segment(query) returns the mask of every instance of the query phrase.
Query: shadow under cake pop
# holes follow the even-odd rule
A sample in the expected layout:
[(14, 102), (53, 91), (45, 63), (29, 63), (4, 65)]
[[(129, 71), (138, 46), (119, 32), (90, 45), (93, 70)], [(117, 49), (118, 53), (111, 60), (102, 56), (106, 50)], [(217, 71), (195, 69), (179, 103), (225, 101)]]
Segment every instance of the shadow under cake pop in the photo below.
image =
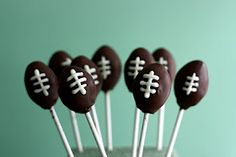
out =
[(94, 81), (91, 75), (81, 68), (75, 66), (71, 66), (64, 69), (61, 74), (60, 79), (59, 95), (64, 105), (68, 107), (70, 109), (78, 113), (83, 113), (87, 119), (97, 144), (101, 153), (102, 157), (107, 157), (103, 144), (98, 132), (92, 119), (89, 111), (90, 111), (92, 106), (95, 102), (94, 92), (96, 92), (96, 87), (94, 83)]
[[(159, 48), (153, 52), (153, 57), (154, 57), (156, 62), (164, 66), (169, 73), (172, 82), (173, 82), (175, 77), (176, 69), (176, 65), (173, 57), (171, 53), (167, 50), (163, 48)], [(165, 110), (165, 105), (163, 105), (162, 108), (160, 108), (158, 115), (158, 123), (157, 141), (157, 149), (158, 151), (162, 151), (163, 147), (164, 129)]]
[[(144, 48), (137, 48), (132, 52), (125, 63), (124, 72), (125, 82), (127, 87), (130, 92), (132, 93), (134, 80), (140, 71), (148, 65), (152, 63), (154, 63), (154, 59), (152, 55)], [(136, 157), (137, 156), (138, 138), (139, 125), (140, 117), (140, 111), (137, 107), (135, 111), (134, 125), (133, 132), (132, 151), (132, 157)]]
[(137, 76), (134, 81), (133, 88), (133, 94), (136, 104), (136, 105), (144, 114), (141, 136), (140, 141), (138, 153), (137, 157), (142, 157), (143, 153), (143, 149), (144, 145), (148, 122), (149, 118), (149, 114), (153, 114), (154, 113), (163, 106), (169, 95), (171, 87), (171, 80), (169, 75), (166, 69), (162, 65), (155, 63), (149, 65), (142, 70)]
[(206, 94), (208, 87), (209, 82), (208, 77), (208, 73), (206, 64), (203, 61), (197, 60), (188, 63), (181, 68), (177, 74), (175, 79), (174, 86), (175, 94), (177, 102), (180, 108), (177, 116), (174, 128), (172, 134), (165, 157), (170, 157), (172, 153), (176, 140), (182, 119), (185, 111), (189, 108), (198, 104)]
[(27, 92), (30, 98), (37, 104), (44, 109), (46, 109), (50, 110), (50, 112), (57, 128), (64, 145), (69, 157), (74, 157), (73, 153), (69, 144), (66, 137), (58, 117), (54, 108), (54, 104), (55, 104), (58, 98), (58, 83), (57, 78), (53, 71), (46, 65), (43, 63), (39, 61), (35, 61), (35, 62), (30, 63), (26, 69), (25, 74), (24, 80)]

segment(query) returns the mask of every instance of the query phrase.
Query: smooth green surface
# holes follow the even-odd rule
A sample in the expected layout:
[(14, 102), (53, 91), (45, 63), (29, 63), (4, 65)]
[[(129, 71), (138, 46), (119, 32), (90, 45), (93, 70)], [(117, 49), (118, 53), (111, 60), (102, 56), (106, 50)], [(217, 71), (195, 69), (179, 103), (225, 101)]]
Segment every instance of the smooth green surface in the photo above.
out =
[[(108, 152), (110, 151), (107, 152), (108, 157), (131, 157), (132, 155), (132, 149), (130, 148), (125, 147), (123, 148), (117, 148), (112, 151)], [(75, 155), (75, 157), (101, 157), (101, 155), (98, 149), (94, 148), (86, 148), (83, 153), (78, 153), (78, 151), (76, 150), (73, 151)], [(155, 148), (145, 148), (143, 153), (143, 157), (164, 157), (166, 153), (166, 149), (165, 148), (161, 151), (157, 151), (157, 149)], [(178, 157), (177, 153), (174, 150), (171, 157)]]
[[(79, 0), (0, 0), (0, 43), (1, 53), (0, 70), (1, 74), (0, 85), (0, 97), (1, 101), (0, 118), (0, 156), (9, 157), (65, 157), (66, 154), (53, 122), (48, 111), (41, 109), (32, 102), (27, 95), (23, 82), (24, 70), (29, 63), (34, 60), (41, 60), (47, 63), (49, 58), (54, 51), (61, 49), (68, 51), (74, 57), (81, 54), (91, 57), (95, 50), (103, 44), (108, 44), (115, 49), (124, 63), (131, 51), (136, 48), (142, 46), (152, 51), (159, 47), (165, 47), (172, 52), (177, 63), (177, 70), (192, 59), (202, 59), (208, 64), (210, 81), (208, 93), (204, 100), (197, 106), (191, 109), (185, 114), (177, 140), (176, 149), (180, 157), (235, 157), (236, 123), (235, 90), (236, 73), (235, 75), (236, 41), (236, 0), (180, 0), (176, 1), (158, 0), (135, 1), (123, 0), (114, 1), (110, 0), (85, 1)], [(123, 74), (115, 90), (111, 93), (114, 146), (131, 146), (134, 111), (134, 103), (132, 95), (126, 90)], [(167, 145), (174, 122), (178, 111), (173, 92), (172, 92), (166, 107), (165, 140), (163, 144)], [(59, 101), (55, 107), (70, 143), (75, 148), (75, 143), (73, 139), (69, 114), (68, 110)], [(84, 147), (96, 146), (94, 140), (83, 115), (79, 115), (79, 123)], [(145, 146), (156, 146), (156, 115), (150, 117), (150, 121)], [(100, 93), (96, 104), (103, 134), (105, 135), (104, 100), (102, 92)]]

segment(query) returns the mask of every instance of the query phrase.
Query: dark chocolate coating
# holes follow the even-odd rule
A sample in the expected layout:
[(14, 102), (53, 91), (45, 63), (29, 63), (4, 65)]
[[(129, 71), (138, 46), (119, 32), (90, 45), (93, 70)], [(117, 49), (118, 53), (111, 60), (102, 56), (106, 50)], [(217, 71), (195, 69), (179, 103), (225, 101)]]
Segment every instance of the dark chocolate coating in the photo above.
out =
[[(74, 58), (71, 64), (71, 66), (77, 66), (83, 69), (89, 73), (89, 74), (91, 73), (92, 77), (96, 86), (96, 92), (93, 93), (95, 93), (95, 97), (96, 97), (100, 90), (102, 86), (102, 81), (103, 81), (102, 77), (98, 68), (91, 60), (84, 56), (79, 56), (75, 58)], [(91, 71), (91, 69), (95, 69), (94, 73), (93, 71), (92, 73), (88, 71)], [(88, 68), (90, 69), (87, 69)]]
[(64, 68), (70, 66), (71, 61), (72, 63), (72, 57), (66, 52), (61, 50), (56, 52), (52, 55), (52, 56), (49, 61), (49, 66), (54, 72), (57, 76), (59, 78), (61, 73)]
[[(160, 64), (161, 64), (161, 62), (160, 61), (166, 61), (167, 61), (167, 65), (164, 65), (166, 68), (167, 66), (167, 70), (169, 73), (172, 81), (174, 80), (176, 72), (176, 66), (175, 61), (171, 53), (167, 50), (163, 48), (158, 48), (160, 49), (155, 50), (153, 54), (153, 56), (156, 62)], [(162, 62), (162, 66), (163, 64), (163, 62)], [(161, 59), (162, 59), (164, 60), (160, 60)]]
[[(92, 58), (92, 61), (96, 64), (99, 69), (102, 76), (103, 80), (102, 90), (105, 92), (112, 90), (118, 81), (120, 77), (121, 69), (121, 64), (120, 60), (118, 56), (113, 49), (107, 46), (103, 46), (97, 50)], [(102, 64), (99, 64), (102, 59), (102, 58), (107, 61), (109, 62), (104, 66), (100, 65)], [(102, 70), (103, 67), (106, 68), (110, 68), (107, 70)], [(110, 74), (107, 74), (106, 76), (106, 72), (110, 72)]]
[[(207, 91), (208, 87), (208, 74), (207, 67), (205, 63), (199, 60), (196, 60), (188, 63), (180, 69), (176, 76), (174, 86), (175, 93), (178, 105), (179, 105), (181, 109), (187, 109), (192, 106), (196, 105), (205, 95)], [(196, 78), (197, 77), (200, 79), (190, 79), (192, 78)], [(190, 83), (191, 81), (191, 85), (186, 85)], [(190, 76), (191, 78), (186, 79)], [(192, 90), (196, 90), (197, 91), (192, 91)], [(197, 76), (195, 77), (192, 76)]]
[[(157, 110), (163, 106), (169, 95), (171, 87), (171, 80), (169, 74), (165, 68), (161, 65), (157, 63), (153, 63), (145, 67), (137, 76), (134, 81), (133, 88), (133, 93), (136, 104), (136, 105), (142, 112), (146, 113), (150, 113), (152, 114), (156, 112)], [(144, 78), (146, 74), (148, 74), (152, 73), (160, 78), (158, 80), (156, 79)], [(154, 85), (149, 86), (147, 85), (140, 85), (142, 84), (141, 82), (143, 81), (146, 83), (150, 82), (159, 84), (159, 87), (154, 87)], [(147, 89), (150, 87), (151, 90), (155, 89), (156, 91), (152, 93), (142, 91), (141, 88)], [(149, 93), (149, 97), (145, 97), (145, 92), (146, 94)]]
[[(125, 78), (125, 82), (127, 87), (130, 92), (132, 92), (133, 83), (136, 76), (142, 69), (141, 68), (143, 68), (150, 64), (155, 62), (153, 57), (146, 49), (142, 48), (137, 48), (131, 53), (125, 64), (124, 74)], [(134, 61), (138, 61), (140, 63), (138, 64), (130, 63)], [(141, 69), (137, 69), (135, 70), (129, 68), (135, 68), (136, 66), (140, 68)]]
[[(30, 98), (37, 104), (44, 109), (50, 109), (56, 102), (58, 98), (58, 83), (57, 78), (53, 71), (46, 65), (40, 61), (36, 61), (29, 64), (26, 69), (25, 74), (24, 80), (26, 89)], [(40, 80), (43, 81), (41, 84), (39, 82)], [(38, 78), (33, 76), (39, 76)]]
[[(63, 70), (60, 77), (59, 92), (60, 97), (64, 105), (68, 107), (69, 109), (79, 113), (85, 113), (89, 112), (91, 107), (95, 102), (94, 92), (96, 92), (96, 88), (93, 80), (90, 74), (89, 74), (84, 70), (81, 68), (75, 66), (71, 66), (63, 69)], [(80, 79), (82, 78), (86, 78), (86, 81), (82, 81), (80, 85), (85, 85), (87, 86), (83, 88), (87, 92), (83, 94), (82, 90), (78, 90), (77, 92), (73, 94), (72, 92), (80, 87), (79, 83), (72, 85), (73, 82), (74, 84), (76, 78)], [(72, 76), (71, 74), (73, 70), (77, 73), (83, 73), (83, 76), (71, 77)]]

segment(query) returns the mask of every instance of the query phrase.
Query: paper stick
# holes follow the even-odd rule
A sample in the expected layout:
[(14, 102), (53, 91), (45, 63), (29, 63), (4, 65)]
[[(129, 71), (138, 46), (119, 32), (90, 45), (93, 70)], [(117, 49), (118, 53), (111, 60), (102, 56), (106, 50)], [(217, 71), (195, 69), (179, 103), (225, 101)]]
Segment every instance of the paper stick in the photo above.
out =
[(100, 127), (97, 114), (96, 109), (94, 104), (91, 108), (91, 112), (94, 123), (100, 137), (103, 143), (103, 140)]
[(137, 107), (135, 113), (134, 125), (133, 132), (133, 136), (132, 151), (132, 157), (137, 157), (138, 140), (139, 125), (140, 119), (140, 111)]
[(69, 157), (74, 157), (73, 153), (66, 137), (60, 122), (55, 110), (53, 106), (52, 106), (50, 110), (51, 115), (53, 119), (58, 131), (63, 143), (65, 148), (67, 152)]
[(178, 133), (182, 120), (185, 110), (184, 109), (180, 109), (178, 113), (174, 128), (172, 134), (169, 144), (166, 154), (166, 156), (164, 157), (171, 157), (171, 155), (173, 151), (173, 150), (176, 140)]
[(73, 130), (75, 138), (75, 139), (77, 146), (78, 152), (82, 153), (83, 152), (83, 148), (81, 140), (80, 133), (77, 120), (76, 113), (74, 111), (70, 111), (71, 118)]
[(90, 112), (87, 112), (85, 115), (90, 127), (95, 139), (101, 153), (102, 157), (107, 157), (107, 154), (106, 154), (104, 146), (98, 133), (92, 118), (90, 114)]
[(113, 150), (112, 137), (112, 127), (111, 114), (111, 110), (110, 97), (110, 93), (108, 90), (105, 94), (106, 110), (106, 119), (107, 127), (106, 125), (107, 129), (107, 141), (108, 151), (112, 151)]
[(164, 122), (165, 108), (165, 104), (160, 108), (159, 112), (158, 116), (159, 114), (158, 123), (158, 130), (157, 145), (157, 149), (158, 151), (162, 151), (163, 147), (163, 142), (164, 126)]
[(145, 140), (146, 136), (147, 128), (149, 120), (149, 113), (145, 113), (144, 115), (142, 128), (141, 132), (140, 145), (139, 143), (138, 156), (136, 157), (142, 157), (143, 156), (143, 152)]

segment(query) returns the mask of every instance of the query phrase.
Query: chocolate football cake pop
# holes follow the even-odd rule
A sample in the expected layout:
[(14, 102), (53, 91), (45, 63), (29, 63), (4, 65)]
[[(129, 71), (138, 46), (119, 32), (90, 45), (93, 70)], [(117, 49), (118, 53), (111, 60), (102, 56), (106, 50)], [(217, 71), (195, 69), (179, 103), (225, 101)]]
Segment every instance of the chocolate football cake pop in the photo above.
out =
[[(95, 100), (102, 86), (102, 81), (103, 81), (100, 73), (98, 68), (97, 67), (91, 60), (84, 56), (79, 56), (74, 59), (73, 60), (71, 64), (72, 66), (76, 66), (81, 68), (85, 70), (85, 71), (91, 75), (94, 81), (94, 83), (96, 87), (96, 92), (94, 92), (94, 93)], [(101, 138), (102, 140), (102, 136), (98, 119), (96, 109), (94, 104), (91, 108), (91, 111), (92, 117), (94, 121), (96, 127)]]
[(72, 61), (72, 57), (66, 52), (61, 50), (56, 52), (52, 55), (52, 56), (49, 61), (49, 66), (54, 72), (57, 76), (59, 79), (60, 75), (60, 74), (65, 67), (70, 66), (70, 65)]
[(199, 60), (195, 60), (188, 63), (183, 67), (180, 69), (176, 76), (174, 84), (174, 88), (177, 101), (177, 102), (180, 107), (172, 134), (168, 147), (167, 152), (165, 157), (171, 157), (171, 156), (174, 146), (178, 133), (182, 120), (185, 110), (186, 110), (190, 107), (196, 105), (205, 95), (207, 91), (208, 87), (208, 74), (207, 67), (205, 63)]
[(112, 151), (113, 147), (112, 142), (112, 132), (111, 115), (110, 94), (110, 90), (112, 90), (118, 81), (120, 76), (121, 70), (121, 65), (120, 60), (118, 56), (115, 52), (114, 50), (107, 46), (103, 46), (97, 50), (94, 55), (92, 59), (93, 61), (98, 67), (102, 76), (103, 80), (102, 90), (105, 92), (106, 117), (107, 135), (107, 140), (108, 150), (111, 151)]
[(69, 109), (79, 113), (86, 113), (88, 112), (95, 101), (94, 92), (96, 92), (96, 87), (95, 87), (93, 79), (90, 74), (89, 75), (86, 71), (81, 68), (75, 66), (71, 66), (63, 69), (63, 70), (60, 77), (59, 92), (60, 97), (62, 101)]
[[(49, 61), (49, 67), (51, 67), (56, 74), (59, 79), (61, 73), (64, 68), (70, 66), (72, 61), (72, 57), (66, 52), (61, 50), (62, 51), (58, 51), (53, 54)], [(70, 110), (69, 109), (70, 113), (71, 119), (73, 131), (75, 138), (75, 139), (77, 146), (78, 152), (82, 153), (83, 151), (83, 146), (81, 140), (79, 128), (76, 115), (74, 111)]]
[[(173, 81), (175, 77), (176, 69), (176, 65), (173, 57), (169, 51), (163, 48), (158, 48), (160, 49), (155, 50), (153, 54), (153, 58), (154, 57), (156, 62), (162, 65), (166, 68), (170, 75), (171, 80)], [(162, 151), (163, 147), (163, 140), (164, 128), (165, 110), (165, 106), (164, 104), (162, 108), (160, 108), (158, 115), (158, 120), (157, 141), (157, 149), (158, 151)]]
[(155, 63), (151, 64), (146, 67), (139, 73), (134, 81), (133, 89), (133, 93), (135, 101), (137, 106), (141, 111), (145, 113), (149, 113), (153, 114), (154, 113), (164, 104), (168, 97), (170, 92), (171, 85), (171, 81), (169, 75), (167, 71), (162, 65)]
[(58, 85), (57, 78), (53, 71), (47, 66), (43, 63), (39, 61), (35, 61), (35, 62), (30, 63), (27, 68), (25, 74), (25, 79), (24, 77), (25, 84), (28, 94), (33, 101), (37, 104), (44, 109), (50, 109), (56, 102), (58, 98)]
[(58, 98), (58, 85), (57, 78), (53, 71), (47, 66), (43, 63), (39, 61), (36, 61), (29, 64), (25, 72), (24, 82), (25, 82), (26, 89), (30, 98), (37, 104), (44, 109), (49, 109), (51, 114), (59, 133), (64, 145), (69, 157), (74, 157), (70, 146), (64, 132), (58, 117), (55, 110), (53, 106), (56, 102)]
[(91, 60), (84, 56), (79, 56), (75, 58), (74, 58), (71, 64), (72, 66), (76, 66), (81, 68), (85, 70), (85, 71), (91, 75), (94, 81), (94, 83), (96, 87), (96, 92), (94, 92), (95, 96), (96, 97), (100, 90), (102, 86), (102, 83), (103, 79), (100, 72), (98, 68)]
[(153, 56), (156, 62), (164, 66), (165, 66), (165, 67), (169, 73), (172, 81), (174, 80), (176, 71), (176, 65), (173, 57), (171, 53), (167, 50), (163, 48), (160, 48), (158, 49), (153, 52)]
[(92, 58), (92, 61), (96, 64), (99, 69), (102, 76), (103, 80), (102, 90), (105, 92), (110, 90), (114, 88), (120, 77), (121, 69), (121, 64), (120, 60), (118, 56), (113, 49), (107, 46), (103, 46), (97, 50)]
[[(125, 64), (125, 68), (124, 73), (126, 86), (127, 86), (129, 91), (132, 92), (133, 84), (134, 80), (138, 74), (143, 68), (152, 63), (154, 63), (154, 59), (153, 57), (146, 49), (142, 48), (137, 48), (131, 53)], [(138, 142), (139, 120), (140, 122), (140, 110), (137, 108), (136, 107), (135, 115), (133, 133), (132, 152), (132, 157), (136, 157)]]
[(142, 69), (148, 65), (155, 62), (153, 57), (146, 49), (142, 48), (136, 48), (131, 54), (127, 60), (125, 64), (124, 77), (125, 75), (125, 82), (130, 92), (132, 92), (133, 83), (135, 78)]
[(136, 104), (136, 105), (144, 114), (144, 116), (142, 128), (140, 142), (137, 157), (142, 157), (145, 139), (147, 128), (149, 117), (149, 113), (153, 114), (154, 113), (163, 106), (169, 95), (171, 86), (171, 80), (169, 74), (165, 68), (165, 67), (159, 64), (155, 63), (149, 65), (142, 70), (137, 76), (134, 81), (133, 88), (133, 93)]
[(206, 64), (199, 60), (197, 60), (189, 63), (184, 66), (177, 74), (175, 80), (174, 89), (178, 105), (179, 105), (181, 109), (185, 109), (185, 110), (192, 106), (196, 105), (205, 95), (207, 91), (208, 87), (208, 73)]
[(94, 81), (91, 75), (81, 68), (75, 66), (65, 67), (61, 74), (60, 79), (60, 83), (59, 94), (62, 101), (64, 105), (68, 107), (70, 109), (78, 113), (84, 113), (86, 117), (98, 146), (101, 153), (102, 157), (107, 157), (103, 143), (99, 134), (97, 130), (90, 114), (90, 110), (95, 101), (94, 92), (96, 92), (96, 85), (95, 87)]

